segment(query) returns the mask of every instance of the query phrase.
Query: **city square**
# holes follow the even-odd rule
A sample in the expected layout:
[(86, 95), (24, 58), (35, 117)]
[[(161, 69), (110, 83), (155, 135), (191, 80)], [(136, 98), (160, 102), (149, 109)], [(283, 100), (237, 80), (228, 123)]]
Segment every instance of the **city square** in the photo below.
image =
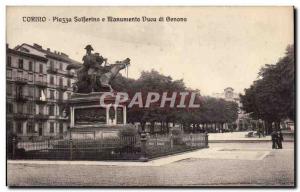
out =
[[(296, 155), (296, 109), (294, 25), (294, 6), (279, 7), (137, 7), (53, 7), (7, 6), (6, 78), (6, 146), (7, 186), (12, 187), (198, 187), (296, 187)], [(123, 17), (117, 15), (124, 11)]]

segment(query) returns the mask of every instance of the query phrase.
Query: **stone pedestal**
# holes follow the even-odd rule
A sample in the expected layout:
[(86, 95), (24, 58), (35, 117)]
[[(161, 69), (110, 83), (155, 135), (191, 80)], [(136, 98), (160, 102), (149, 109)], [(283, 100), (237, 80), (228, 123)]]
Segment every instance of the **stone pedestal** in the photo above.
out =
[(70, 136), (75, 135), (84, 137), (93, 138), (103, 137), (104, 133), (106, 133), (111, 136), (118, 133), (116, 132), (125, 125), (127, 121), (126, 104), (115, 105), (115, 96), (106, 97), (104, 101), (105, 105), (101, 105), (100, 101), (103, 91), (98, 93), (80, 94), (76, 93), (72, 95), (72, 96), (68, 101), (70, 108)]

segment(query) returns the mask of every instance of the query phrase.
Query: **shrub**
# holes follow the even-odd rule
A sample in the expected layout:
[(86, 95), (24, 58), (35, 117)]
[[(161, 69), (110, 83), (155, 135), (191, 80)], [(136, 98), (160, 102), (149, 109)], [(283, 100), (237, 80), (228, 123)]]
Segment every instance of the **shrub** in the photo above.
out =
[(129, 151), (134, 151), (137, 140), (136, 135), (137, 137), (138, 132), (137, 128), (133, 125), (126, 125), (119, 130), (118, 134), (121, 140), (122, 145), (118, 147), (120, 148), (119, 150), (120, 152)]
[(119, 137), (133, 137), (137, 135), (138, 133), (137, 128), (133, 125), (127, 125), (123, 127), (122, 127), (119, 131), (118, 133)]

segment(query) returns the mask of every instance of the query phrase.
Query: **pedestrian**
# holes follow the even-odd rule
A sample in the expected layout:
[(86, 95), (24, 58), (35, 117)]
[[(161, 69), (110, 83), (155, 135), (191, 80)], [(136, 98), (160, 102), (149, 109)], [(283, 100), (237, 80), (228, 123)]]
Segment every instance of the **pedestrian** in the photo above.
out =
[(277, 149), (277, 145), (278, 135), (277, 131), (274, 130), (271, 134), (272, 144), (272, 149)]
[(278, 149), (282, 149), (282, 145), (283, 137), (281, 130), (280, 129), (277, 136), (278, 138), (277, 139), (277, 143)]

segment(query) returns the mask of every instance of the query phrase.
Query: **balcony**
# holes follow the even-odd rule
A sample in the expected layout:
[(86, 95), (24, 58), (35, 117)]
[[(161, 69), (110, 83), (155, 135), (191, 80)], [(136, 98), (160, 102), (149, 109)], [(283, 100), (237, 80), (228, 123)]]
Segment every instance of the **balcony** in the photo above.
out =
[(61, 85), (59, 85), (56, 87), (62, 91), (66, 91), (68, 88), (68, 86), (66, 86), (59, 84)]
[(67, 77), (72, 78), (75, 76), (75, 73), (70, 71), (68, 71), (66, 75)]
[(53, 68), (55, 67), (51, 67), (49, 68), (48, 68), (47, 72), (52, 74), (56, 74), (58, 71), (58, 69)]
[(17, 120), (25, 120), (29, 118), (29, 114), (25, 114), (25, 113), (20, 112), (18, 113), (14, 113), (14, 119)]
[(35, 119), (43, 121), (47, 120), (49, 117), (49, 115), (43, 114), (37, 114), (33, 117), (35, 117)]
[(56, 103), (56, 99), (54, 98), (48, 97), (47, 100), (47, 102)]
[(18, 84), (22, 85), (27, 84), (27, 79), (25, 78), (20, 77), (16, 77), (15, 82)]
[(26, 102), (30, 99), (29, 98), (28, 96), (18, 95), (17, 95), (15, 99), (17, 103), (18, 102)]
[(68, 121), (69, 120), (68, 117), (58, 116), (57, 119), (59, 121)]
[(41, 88), (47, 88), (47, 82), (39, 81), (35, 81), (36, 86), (37, 86)]
[(34, 100), (36, 103), (37, 104), (46, 104), (48, 102), (47, 99), (42, 100), (40, 97), (35, 97)]

